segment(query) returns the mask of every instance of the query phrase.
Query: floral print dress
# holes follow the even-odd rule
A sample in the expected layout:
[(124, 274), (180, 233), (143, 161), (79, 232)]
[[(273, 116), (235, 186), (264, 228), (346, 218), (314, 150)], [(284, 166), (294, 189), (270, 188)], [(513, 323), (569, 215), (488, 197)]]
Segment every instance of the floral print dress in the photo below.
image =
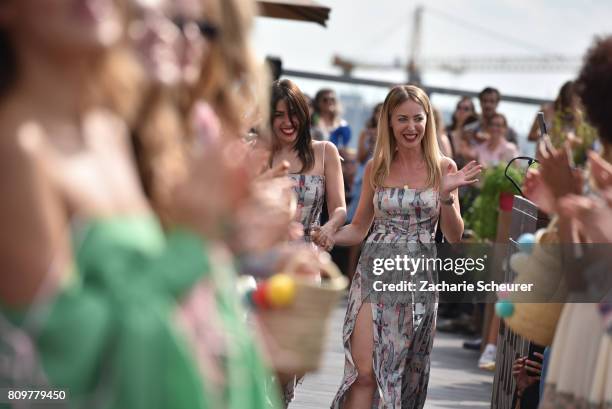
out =
[(311, 228), (320, 226), (320, 217), (325, 196), (325, 175), (290, 174), (289, 177), (295, 182), (294, 186), (294, 190), (297, 196), (297, 212), (301, 223), (304, 227), (304, 240), (311, 243)]
[[(304, 227), (304, 234), (303, 239), (307, 242), (312, 243), (311, 238), (311, 234), (312, 228), (320, 226), (320, 217), (323, 206), (325, 195), (325, 175), (289, 174), (288, 175), (294, 182), (294, 188), (297, 198), (297, 214), (301, 223)], [(295, 393), (295, 388), (302, 380), (302, 378), (293, 377), (287, 384), (283, 386), (283, 396), (285, 407), (293, 400)]]
[[(375, 214), (373, 227), (366, 241), (349, 293), (348, 305), (343, 328), (343, 339), (345, 355), (344, 376), (338, 392), (331, 406), (334, 409), (342, 408), (348, 391), (358, 375), (351, 353), (350, 341), (360, 307), (371, 308), (373, 323), (373, 369), (378, 388), (372, 403), (372, 409), (400, 409), (422, 408), (425, 401), (429, 376), (430, 357), (435, 329), (438, 294), (433, 292), (405, 293), (401, 296), (373, 294), (371, 285), (372, 259), (377, 258), (393, 258), (400, 252), (411, 257), (435, 257), (434, 238), (440, 210), (438, 192), (434, 189), (419, 189), (383, 187), (375, 190), (373, 201)], [(430, 271), (417, 271), (412, 278), (406, 272), (389, 272), (401, 275), (397, 278), (412, 280), (434, 280), (435, 273)]]

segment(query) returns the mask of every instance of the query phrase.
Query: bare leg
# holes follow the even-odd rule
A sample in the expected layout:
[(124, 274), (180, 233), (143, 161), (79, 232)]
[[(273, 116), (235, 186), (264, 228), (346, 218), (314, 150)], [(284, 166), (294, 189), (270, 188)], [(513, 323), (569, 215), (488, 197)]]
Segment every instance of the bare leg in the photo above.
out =
[(355, 322), (355, 326), (350, 340), (352, 357), (358, 373), (357, 379), (351, 386), (347, 393), (347, 397), (342, 409), (371, 409), (373, 399), (377, 386), (375, 377), (373, 371), (373, 336), (372, 325), (373, 327), (371, 304), (365, 302), (361, 307), (359, 311)]
[(489, 332), (486, 341), (487, 344), (497, 345), (498, 335), (499, 335), (500, 323), (500, 318), (496, 315), (494, 315), (491, 320), (491, 325), (490, 323)]

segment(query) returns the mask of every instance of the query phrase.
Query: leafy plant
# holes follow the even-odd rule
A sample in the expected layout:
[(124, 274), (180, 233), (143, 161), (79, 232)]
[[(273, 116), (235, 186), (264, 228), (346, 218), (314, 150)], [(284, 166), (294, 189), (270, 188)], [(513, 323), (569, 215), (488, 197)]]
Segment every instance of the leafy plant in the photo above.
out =
[[(501, 193), (509, 193), (513, 194), (517, 193), (515, 188), (509, 180), (505, 177), (504, 172), (506, 164), (501, 164), (496, 167), (489, 169), (484, 173), (482, 188), (479, 194), (468, 211), (465, 218), (466, 226), (474, 231), (480, 240), (492, 240), (496, 237), (497, 231), (497, 222), (499, 211), (499, 200)], [(519, 186), (523, 180), (523, 175), (520, 170), (514, 167), (508, 168), (508, 174)]]

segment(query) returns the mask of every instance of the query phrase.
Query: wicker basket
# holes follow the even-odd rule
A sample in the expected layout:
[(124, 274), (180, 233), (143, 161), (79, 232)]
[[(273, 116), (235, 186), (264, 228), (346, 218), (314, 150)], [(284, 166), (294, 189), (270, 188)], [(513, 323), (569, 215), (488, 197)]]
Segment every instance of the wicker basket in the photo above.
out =
[(559, 320), (564, 304), (560, 303), (516, 303), (513, 316), (505, 319), (506, 324), (516, 333), (526, 339), (541, 346), (547, 346), (552, 344), (557, 324)]
[(294, 272), (300, 263), (318, 264), (323, 274), (326, 278), (320, 281), (309, 279), (293, 274), (296, 282), (296, 293), (294, 301), (290, 306), (285, 308), (265, 310), (258, 313), (262, 326), (266, 333), (267, 341), (272, 344), (270, 358), (274, 367), (278, 372), (288, 374), (301, 374), (317, 370), (320, 365), (328, 329), (329, 319), (338, 301), (343, 295), (348, 284), (348, 279), (342, 275), (335, 264), (331, 260), (322, 263), (315, 258), (307, 260), (296, 258), (284, 269), (288, 272)]
[(525, 338), (541, 346), (547, 346), (552, 344), (556, 328), (564, 305), (561, 301), (564, 301), (567, 295), (567, 287), (561, 271), (561, 258), (557, 233), (555, 229), (556, 220), (552, 221), (548, 228), (536, 232), (536, 243), (531, 254), (520, 253), (513, 255), (510, 261), (511, 268), (518, 273), (514, 283), (532, 283), (536, 286), (534, 293), (518, 294), (509, 297), (514, 305), (514, 313), (505, 319), (506, 324), (515, 332)]

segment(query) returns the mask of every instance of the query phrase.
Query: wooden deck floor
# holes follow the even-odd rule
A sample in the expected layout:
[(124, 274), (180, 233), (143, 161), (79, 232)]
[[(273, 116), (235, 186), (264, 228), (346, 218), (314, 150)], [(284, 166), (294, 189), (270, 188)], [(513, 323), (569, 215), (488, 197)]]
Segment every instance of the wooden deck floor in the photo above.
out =
[[(476, 409), (489, 408), (490, 404), (493, 379), (493, 373), (484, 371), (477, 368), (478, 352), (462, 349), (463, 337), (442, 333), (438, 333), (435, 338), (431, 364), (431, 373), (427, 400), (424, 408), (431, 409), (472, 408)], [(289, 409), (323, 409), (328, 408), (336, 392), (342, 377), (344, 356), (341, 340), (342, 325), (344, 314), (344, 307), (338, 307), (334, 314), (324, 360), (322, 367), (317, 373), (307, 375), (302, 385), (297, 388), (295, 400), (290, 404)]]

